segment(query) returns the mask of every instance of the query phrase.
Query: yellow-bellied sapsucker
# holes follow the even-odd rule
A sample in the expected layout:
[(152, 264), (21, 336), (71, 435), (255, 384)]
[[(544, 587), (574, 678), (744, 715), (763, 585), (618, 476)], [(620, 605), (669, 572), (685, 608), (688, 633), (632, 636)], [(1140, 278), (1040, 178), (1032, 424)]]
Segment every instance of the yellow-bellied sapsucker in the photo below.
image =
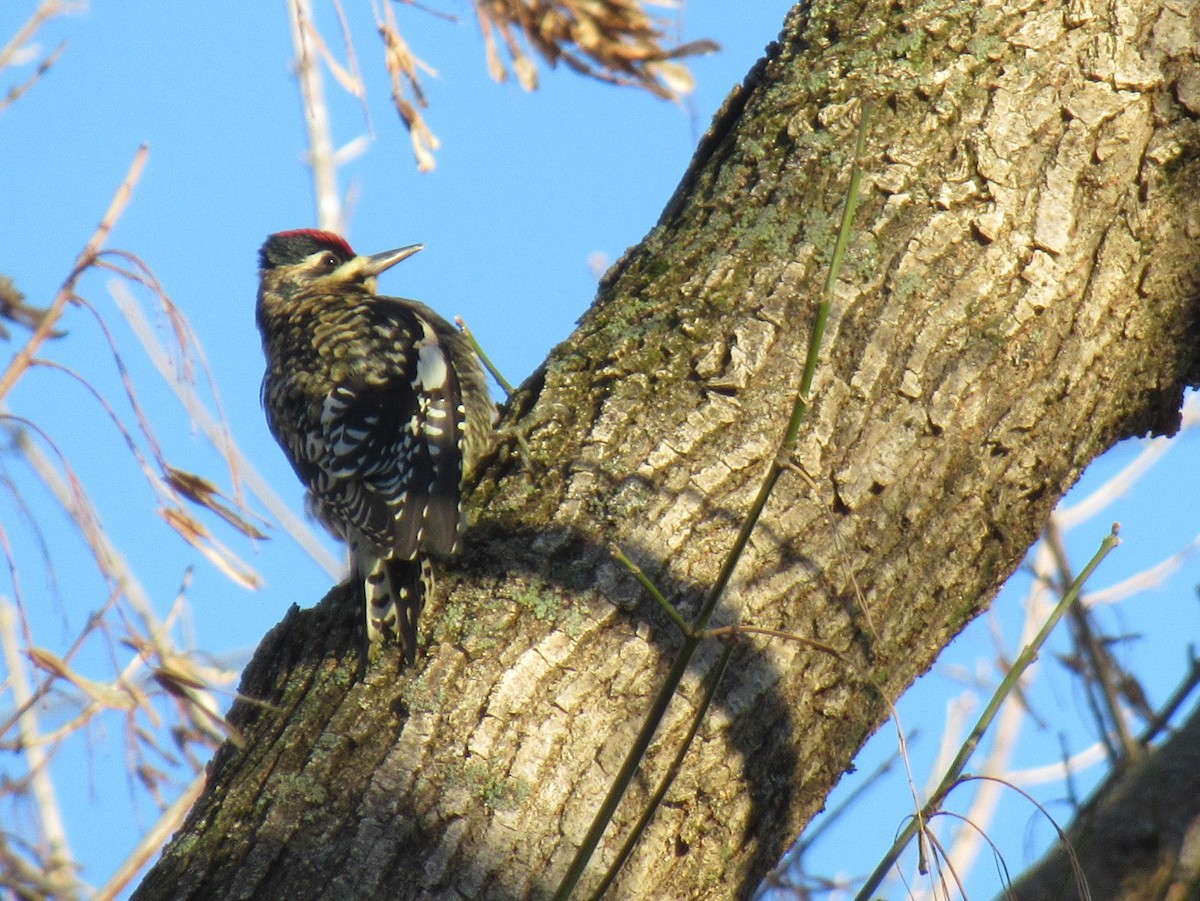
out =
[(431, 584), (429, 556), (455, 553), (460, 533), (462, 480), (485, 448), (495, 411), (480, 362), (467, 340), (452, 325), (420, 302), (376, 294), (376, 276), (423, 248), (413, 245), (369, 256), (356, 255), (341, 237), (324, 231), (298, 230), (270, 235), (260, 250), (260, 281), (256, 313), (267, 364), (261, 394), (270, 429), (308, 491), (310, 510), (350, 548), (352, 575), (363, 584), (368, 648), (372, 655), (382, 642), (399, 638), (407, 661), (415, 660), (418, 618)]

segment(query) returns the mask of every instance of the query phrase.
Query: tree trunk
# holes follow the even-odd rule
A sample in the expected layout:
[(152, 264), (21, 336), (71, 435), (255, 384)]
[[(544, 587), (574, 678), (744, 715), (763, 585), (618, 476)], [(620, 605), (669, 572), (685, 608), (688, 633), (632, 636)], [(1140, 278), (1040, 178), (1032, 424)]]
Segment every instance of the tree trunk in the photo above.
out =
[(1024, 901), (1077, 898), (1080, 878), (1088, 885), (1092, 898), (1108, 901), (1142, 901), (1195, 899), (1200, 893), (1200, 713), (1198, 709), (1161, 745), (1142, 758), (1113, 771), (1079, 812), (1065, 839), (1015, 884), (1009, 897)]
[[(522, 388), (509, 412), (529, 428), (530, 465), (501, 453), (488, 464), (470, 500), (476, 521), (465, 553), (440, 575), (439, 599), (424, 614), (427, 658), (397, 676), (395, 659), (360, 674), (354, 608), (338, 590), (312, 611), (293, 610), (259, 647), (231, 716), (245, 742), (218, 752), (205, 793), (138, 893), (137, 898), (541, 897), (557, 886), (682, 639), (608, 550), (618, 543), (688, 616), (713, 580), (784, 432), (834, 242), (864, 101), (871, 101), (863, 199), (793, 468), (779, 482), (713, 622), (779, 629), (834, 646), (842, 660), (783, 639), (744, 637), (681, 773), (615, 886), (613, 897), (746, 897), (812, 816), (888, 709), (879, 692), (893, 700), (991, 599), (1085, 464), (1123, 436), (1174, 430), (1183, 387), (1196, 378), (1200, 147), (1192, 23), (1174, 2), (1072, 3), (810, 3), (791, 12), (781, 38), (723, 107), (657, 227), (612, 269), (577, 331)], [(594, 886), (679, 745), (720, 645), (702, 647), (582, 886)]]

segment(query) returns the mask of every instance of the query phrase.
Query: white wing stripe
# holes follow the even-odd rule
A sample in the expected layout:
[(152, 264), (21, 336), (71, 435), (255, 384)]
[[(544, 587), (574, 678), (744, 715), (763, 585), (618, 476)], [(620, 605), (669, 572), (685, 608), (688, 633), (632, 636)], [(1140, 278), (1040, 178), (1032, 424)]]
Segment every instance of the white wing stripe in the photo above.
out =
[(447, 381), (448, 371), (446, 356), (435, 336), (431, 341), (418, 344), (418, 352), (416, 376), (413, 382), (413, 386), (428, 392), (443, 389)]

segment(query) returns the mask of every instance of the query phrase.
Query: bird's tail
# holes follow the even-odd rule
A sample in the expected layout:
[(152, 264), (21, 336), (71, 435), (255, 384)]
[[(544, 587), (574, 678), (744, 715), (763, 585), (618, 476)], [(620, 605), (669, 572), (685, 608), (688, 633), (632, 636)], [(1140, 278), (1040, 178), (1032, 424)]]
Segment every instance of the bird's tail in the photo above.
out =
[(415, 662), (417, 652), (418, 620), (427, 596), (433, 590), (433, 572), (428, 558), (420, 555), (414, 559), (375, 558), (361, 562), (369, 564), (359, 570), (363, 580), (365, 598), (368, 654), (373, 658), (384, 644), (399, 640), (407, 663)]

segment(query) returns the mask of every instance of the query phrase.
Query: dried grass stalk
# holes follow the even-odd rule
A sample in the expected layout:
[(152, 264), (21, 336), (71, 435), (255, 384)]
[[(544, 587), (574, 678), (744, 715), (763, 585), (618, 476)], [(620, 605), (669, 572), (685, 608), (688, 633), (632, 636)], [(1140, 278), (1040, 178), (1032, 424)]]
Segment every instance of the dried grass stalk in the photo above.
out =
[(503, 43), (520, 84), (529, 91), (537, 87), (536, 66), (523, 49), (521, 39), (554, 68), (560, 61), (584, 75), (615, 84), (640, 88), (664, 99), (679, 102), (694, 86), (693, 78), (679, 59), (718, 51), (718, 45), (710, 40), (698, 40), (672, 47), (667, 46), (667, 30), (672, 21), (648, 15), (641, 0), (476, 0), (476, 11), (484, 36), (489, 72), (501, 79), (507, 73), (500, 59), (496, 37)]

